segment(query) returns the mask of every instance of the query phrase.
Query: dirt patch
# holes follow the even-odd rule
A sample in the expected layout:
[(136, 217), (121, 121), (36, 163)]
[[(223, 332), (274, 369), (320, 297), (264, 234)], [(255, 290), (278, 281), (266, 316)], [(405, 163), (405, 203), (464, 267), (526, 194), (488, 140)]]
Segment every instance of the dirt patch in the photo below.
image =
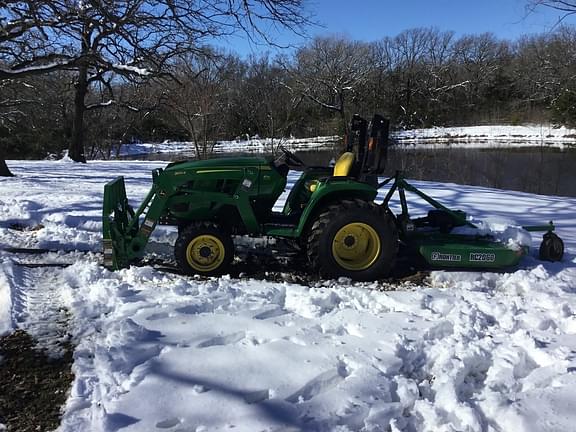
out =
[[(256, 255), (242, 255), (232, 265), (229, 273), (232, 278), (243, 279), (254, 279), (271, 282), (284, 282), (297, 284), (310, 287), (314, 287), (327, 282), (310, 272), (306, 261), (300, 257), (288, 257), (280, 255), (264, 254)], [(429, 271), (421, 266), (415, 266), (408, 260), (398, 260), (391, 274), (381, 280), (363, 283), (366, 288), (384, 291), (391, 291), (399, 289), (408, 289), (419, 286), (426, 286)], [(149, 258), (142, 261), (137, 265), (150, 265), (158, 270), (179, 275), (185, 275), (177, 266), (175, 261)]]
[[(315, 286), (324, 282), (319, 276), (309, 271), (307, 261), (300, 256), (287, 257), (278, 255), (272, 256), (245, 257), (234, 265), (231, 272), (231, 276), (241, 278), (250, 278), (275, 282), (286, 282), (309, 286)], [(397, 289), (404, 289), (410, 286), (425, 285), (430, 272), (419, 265), (414, 265), (410, 260), (399, 259), (390, 274), (385, 278), (372, 282), (363, 283), (367, 288), (385, 291)]]
[(0, 422), (6, 426), (8, 432), (43, 432), (52, 431), (59, 426), (61, 417), (61, 408), (66, 401), (70, 387), (74, 377), (71, 371), (73, 350), (71, 345), (67, 344), (63, 347), (65, 352), (60, 358), (51, 358), (44, 352), (36, 348), (36, 343), (30, 335), (23, 331), (18, 330), (11, 334), (0, 338)]
[(17, 223), (11, 223), (9, 226), (10, 229), (18, 231), (38, 231), (44, 228), (44, 225), (40, 224), (30, 226), (25, 224), (16, 222)]

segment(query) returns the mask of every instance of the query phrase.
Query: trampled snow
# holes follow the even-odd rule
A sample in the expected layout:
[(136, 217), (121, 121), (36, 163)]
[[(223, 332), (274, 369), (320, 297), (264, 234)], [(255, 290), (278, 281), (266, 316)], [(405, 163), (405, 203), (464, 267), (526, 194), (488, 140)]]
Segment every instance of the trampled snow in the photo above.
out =
[[(357, 431), (569, 431), (576, 425), (576, 357), (576, 199), (430, 182), (414, 182), (416, 186), (450, 207), (466, 211), (476, 219), (496, 218), (513, 220), (518, 226), (543, 224), (553, 219), (567, 247), (563, 263), (542, 263), (535, 258), (540, 235), (532, 235), (533, 252), (511, 273), (433, 271), (426, 282), (401, 284), (396, 291), (377, 291), (378, 283), (352, 283), (346, 279), (319, 282), (311, 286), (226, 277), (206, 279), (168, 274), (147, 266), (111, 272), (100, 266), (101, 209), (103, 184), (123, 174), (131, 203), (138, 204), (150, 187), (151, 171), (164, 163), (131, 161), (93, 162), (83, 165), (64, 162), (10, 161), (15, 178), (0, 179), (0, 247), (37, 247), (57, 250), (40, 256), (26, 256), (0, 251), (0, 334), (21, 326), (37, 336), (49, 334), (50, 322), (40, 329), (38, 319), (49, 320), (51, 311), (69, 309), (68, 328), (76, 345), (74, 364), (75, 381), (65, 408), (60, 431)], [(154, 234), (152, 248), (175, 240), (175, 231), (161, 226)], [(24, 270), (18, 263), (41, 261), (71, 266)], [(410, 195), (415, 215), (425, 212), (423, 202)], [(28, 304), (32, 285), (35, 307)], [(290, 172), (289, 183), (294, 184), (296, 173)]]

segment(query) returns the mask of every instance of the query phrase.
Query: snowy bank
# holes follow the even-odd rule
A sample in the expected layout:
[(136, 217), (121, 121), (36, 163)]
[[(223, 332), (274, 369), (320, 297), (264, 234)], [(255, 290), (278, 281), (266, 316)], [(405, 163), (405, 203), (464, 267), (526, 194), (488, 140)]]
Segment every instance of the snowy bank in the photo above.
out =
[[(521, 126), (499, 125), (490, 126), (442, 127), (396, 131), (391, 132), (391, 137), (397, 144), (426, 147), (451, 145), (452, 146), (474, 148), (515, 147), (533, 147), (541, 144), (560, 148), (576, 146), (576, 129), (570, 129), (563, 127), (556, 128), (550, 125), (527, 125)], [(269, 153), (273, 151), (281, 144), (292, 151), (315, 151), (331, 149), (336, 145), (342, 143), (342, 137), (336, 136), (323, 136), (325, 137), (274, 139), (258, 137), (228, 141), (218, 141), (213, 149), (215, 154), (244, 152), (249, 153)], [(156, 154), (163, 153), (181, 153), (194, 156), (194, 146), (192, 142), (175, 142), (168, 141), (161, 143), (135, 143), (122, 145), (120, 156)]]
[[(213, 154), (234, 153), (271, 153), (277, 150), (278, 146), (283, 146), (291, 151), (315, 151), (333, 147), (335, 143), (341, 142), (341, 138), (337, 136), (322, 136), (324, 137), (302, 138), (288, 138), (276, 139), (255, 137), (244, 139), (240, 139), (229, 141), (219, 141), (214, 145)], [(193, 155), (195, 152), (195, 147), (193, 142), (166, 141), (162, 143), (135, 143), (122, 145), (120, 153), (121, 156), (136, 155), (143, 155), (159, 153), (181, 153)]]
[(398, 143), (415, 145), (422, 144), (448, 144), (466, 147), (484, 148), (499, 147), (525, 147), (541, 145), (552, 145), (556, 147), (571, 146), (576, 146), (576, 130), (563, 127), (554, 127), (550, 125), (525, 125), (521, 126), (501, 125), (493, 125), (489, 126), (451, 127), (443, 127), (407, 130), (395, 132), (394, 136)]

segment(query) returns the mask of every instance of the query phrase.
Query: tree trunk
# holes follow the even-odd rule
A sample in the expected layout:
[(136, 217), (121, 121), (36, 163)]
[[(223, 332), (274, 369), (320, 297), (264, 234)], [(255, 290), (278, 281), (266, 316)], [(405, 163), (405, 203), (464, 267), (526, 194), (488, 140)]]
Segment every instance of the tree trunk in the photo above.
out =
[(86, 163), (86, 160), (84, 148), (84, 115), (86, 110), (85, 105), (85, 98), (88, 92), (88, 81), (87, 77), (88, 71), (86, 66), (83, 65), (79, 67), (78, 80), (75, 87), (74, 114), (71, 140), (69, 147), (69, 156), (73, 161), (78, 162)]
[(0, 177), (10, 177), (14, 176), (9, 169), (4, 159), (2, 158), (0, 158)]
[(347, 136), (350, 132), (350, 122), (346, 115), (344, 103), (345, 103), (345, 96), (342, 90), (338, 94), (338, 109), (337, 111), (340, 116), (341, 120), (341, 125), (343, 129), (343, 133)]

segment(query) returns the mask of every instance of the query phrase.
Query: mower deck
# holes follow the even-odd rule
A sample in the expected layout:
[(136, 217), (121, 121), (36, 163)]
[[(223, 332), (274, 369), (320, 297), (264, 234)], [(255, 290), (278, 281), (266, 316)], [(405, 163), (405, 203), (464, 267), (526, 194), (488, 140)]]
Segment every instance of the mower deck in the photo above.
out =
[(503, 268), (516, 266), (529, 250), (525, 247), (511, 248), (501, 242), (486, 237), (437, 234), (439, 235), (430, 235), (413, 240), (413, 246), (429, 265), (436, 268), (462, 268), (466, 269), (481, 268)]

